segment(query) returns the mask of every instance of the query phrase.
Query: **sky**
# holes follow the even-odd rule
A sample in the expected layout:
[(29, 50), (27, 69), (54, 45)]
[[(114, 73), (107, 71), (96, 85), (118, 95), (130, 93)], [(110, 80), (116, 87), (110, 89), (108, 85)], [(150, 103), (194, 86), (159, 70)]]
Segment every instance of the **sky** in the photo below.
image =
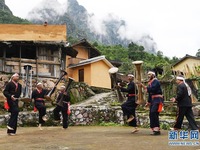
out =
[[(147, 34), (153, 38), (157, 45), (158, 50), (163, 52), (163, 55), (171, 58), (175, 56), (179, 58), (183, 57), (187, 54), (195, 56), (200, 48), (200, 16), (199, 18), (200, 10), (200, 0), (77, 0), (80, 5), (84, 6), (89, 13), (94, 13), (96, 17), (100, 19), (104, 17), (109, 13), (114, 14), (127, 22), (127, 28), (122, 32), (123, 36), (129, 38), (136, 37)], [(28, 12), (38, 5), (42, 0), (5, 0), (6, 5), (10, 8), (14, 15), (22, 18), (26, 18)], [(64, 4), (65, 0), (58, 0), (59, 2)]]

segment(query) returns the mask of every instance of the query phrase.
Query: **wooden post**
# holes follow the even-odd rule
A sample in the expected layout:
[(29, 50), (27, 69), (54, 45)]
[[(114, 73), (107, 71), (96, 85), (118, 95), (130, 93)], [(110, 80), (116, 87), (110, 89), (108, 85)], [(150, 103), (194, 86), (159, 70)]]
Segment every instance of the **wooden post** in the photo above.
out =
[(21, 46), (20, 44), (19, 55), (19, 59), (20, 57), (19, 62), (19, 73), (21, 76)]
[[(60, 64), (60, 70), (65, 70), (66, 71), (64, 67), (63, 65), (62, 67), (62, 50), (60, 46), (59, 48), (59, 52), (58, 61)], [(53, 68), (56, 69), (56, 67)], [(60, 75), (61, 74), (57, 75), (60, 76)]]
[(3, 54), (2, 65), (2, 71), (5, 72), (5, 64), (6, 60), (5, 62), (6, 58), (6, 48), (4, 46), (3, 50)]
[(38, 79), (38, 46), (36, 46), (36, 83)]

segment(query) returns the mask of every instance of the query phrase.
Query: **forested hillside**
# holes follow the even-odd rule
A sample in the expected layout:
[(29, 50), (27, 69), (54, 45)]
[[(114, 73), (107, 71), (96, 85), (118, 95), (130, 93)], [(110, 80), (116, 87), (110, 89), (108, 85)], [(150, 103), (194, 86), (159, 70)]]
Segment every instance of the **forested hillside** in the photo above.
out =
[(4, 0), (0, 0), (0, 23), (5, 24), (26, 24), (30, 23), (29, 21), (18, 17), (14, 16), (11, 11), (8, 7), (8, 6), (5, 5), (5, 1)]

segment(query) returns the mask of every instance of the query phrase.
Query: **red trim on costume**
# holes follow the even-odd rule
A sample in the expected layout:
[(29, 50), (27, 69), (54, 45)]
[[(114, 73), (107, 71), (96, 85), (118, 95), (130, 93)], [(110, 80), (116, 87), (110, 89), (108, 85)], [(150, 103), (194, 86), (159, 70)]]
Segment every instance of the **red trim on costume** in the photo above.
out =
[(12, 81), (15, 85), (16, 86), (15, 91), (16, 92), (18, 88), (18, 83), (12, 80)]
[(128, 96), (136, 96), (136, 94), (128, 94)]
[(35, 100), (43, 100), (44, 102), (44, 98), (38, 98)]
[(156, 98), (160, 97), (158, 98), (163, 98), (163, 95), (159, 94), (155, 95), (152, 95), (152, 99)]
[(151, 87), (152, 82), (157, 78), (154, 78), (148, 82), (148, 85)]
[(41, 93), (42, 92), (42, 88), (41, 90), (37, 89), (36, 89), (38, 93)]

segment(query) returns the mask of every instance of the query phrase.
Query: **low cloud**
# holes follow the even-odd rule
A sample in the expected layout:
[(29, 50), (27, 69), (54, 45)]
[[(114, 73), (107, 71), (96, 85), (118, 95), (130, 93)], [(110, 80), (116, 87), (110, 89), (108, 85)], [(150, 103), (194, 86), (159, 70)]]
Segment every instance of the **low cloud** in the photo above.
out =
[[(52, 19), (52, 16), (61, 15), (63, 15), (67, 10), (68, 1), (67, 0), (63, 3), (60, 2), (56, 0), (43, 0), (42, 2), (35, 6), (32, 10), (32, 11), (29, 12), (26, 18), (29, 20), (41, 20), (45, 18), (47, 19), (49, 19), (47, 18)], [(46, 10), (52, 10), (48, 12)], [(42, 13), (43, 16), (41, 16), (41, 13)], [(40, 13), (38, 13), (39, 11)]]

